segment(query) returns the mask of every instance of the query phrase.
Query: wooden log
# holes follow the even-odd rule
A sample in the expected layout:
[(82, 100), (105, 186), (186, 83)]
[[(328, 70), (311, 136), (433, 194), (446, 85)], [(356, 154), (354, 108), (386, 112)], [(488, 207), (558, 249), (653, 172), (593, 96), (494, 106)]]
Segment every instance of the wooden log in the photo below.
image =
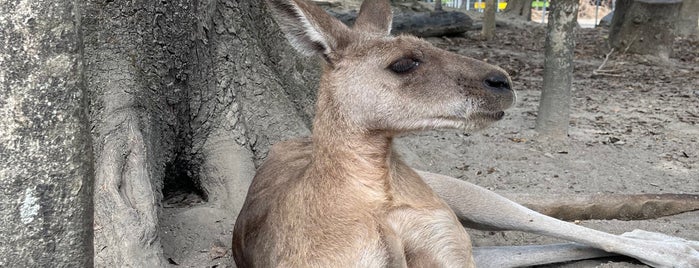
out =
[(609, 37), (610, 45), (619, 51), (647, 55), (659, 56), (662, 59), (668, 59), (672, 53), (672, 44), (675, 38), (675, 31), (682, 2), (682, 0), (621, 0), (617, 2), (616, 9), (612, 21)]
[[(471, 29), (473, 22), (471, 18), (462, 12), (450, 11), (444, 11), (440, 12), (402, 12), (394, 14), (392, 29), (392, 34), (397, 35), (397, 34), (406, 33), (421, 37), (435, 37), (461, 34)], [(357, 15), (357, 11), (343, 12), (329, 10), (328, 12), (348, 25), (353, 25)]]
[(699, 195), (693, 194), (609, 194), (549, 195), (545, 196), (529, 194), (504, 194), (510, 199), (529, 208), (546, 215), (566, 221), (583, 220), (609, 220), (613, 219), (624, 220), (636, 220), (653, 219), (699, 210)]

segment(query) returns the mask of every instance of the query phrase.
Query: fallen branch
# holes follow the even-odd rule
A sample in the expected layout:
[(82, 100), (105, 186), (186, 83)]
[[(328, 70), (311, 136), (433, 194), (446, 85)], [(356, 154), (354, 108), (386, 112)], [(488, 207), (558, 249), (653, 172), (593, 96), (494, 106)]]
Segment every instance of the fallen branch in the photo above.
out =
[(609, 58), (614, 51), (613, 47), (605, 56), (605, 57), (601, 65), (595, 70), (593, 70), (593, 76), (602, 76), (602, 75), (618, 77), (622, 77), (624, 75), (618, 74), (617, 75), (618, 70), (603, 70), (603, 68), (609, 59)]

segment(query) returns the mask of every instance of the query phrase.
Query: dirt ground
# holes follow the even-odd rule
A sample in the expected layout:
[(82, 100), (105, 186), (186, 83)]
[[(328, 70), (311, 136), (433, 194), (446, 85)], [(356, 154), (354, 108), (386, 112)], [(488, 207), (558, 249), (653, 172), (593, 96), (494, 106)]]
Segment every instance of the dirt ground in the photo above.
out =
[[(667, 61), (613, 52), (604, 66), (605, 75), (593, 75), (610, 51), (606, 45), (607, 29), (578, 29), (571, 120), (568, 139), (565, 144), (557, 144), (538, 137), (534, 129), (539, 97), (542, 84), (545, 30), (543, 25), (534, 23), (503, 23), (492, 42), (479, 41), (476, 32), (469, 32), (466, 36), (428, 39), (434, 44), (442, 48), (501, 66), (511, 74), (518, 97), (516, 106), (508, 111), (505, 119), (488, 129), (474, 133), (451, 131), (421, 133), (401, 138), (398, 142), (405, 150), (403, 156), (417, 168), (457, 177), (506, 195), (525, 193), (545, 196), (556, 194), (630, 193), (676, 193), (699, 194), (699, 40), (678, 38), (674, 45), (674, 55)], [(161, 221), (163, 225), (165, 255), (178, 267), (234, 267), (229, 253), (233, 215), (205, 205), (182, 206), (188, 199), (184, 196), (174, 205), (166, 204)], [(600, 220), (582, 221), (582, 225), (614, 233), (621, 233), (637, 228), (665, 233), (699, 241), (699, 211), (664, 218), (638, 221)], [(554, 242), (558, 240), (517, 232), (493, 232), (471, 231), (475, 246), (537, 244)], [(548, 267), (646, 267), (629, 259), (605, 259), (557, 265)]]
[[(674, 45), (675, 54), (668, 62), (640, 56), (612, 53), (603, 68), (608, 75), (594, 75), (592, 71), (598, 69), (610, 51), (605, 42), (609, 32), (605, 29), (579, 29), (577, 43), (569, 140), (563, 145), (557, 145), (538, 137), (534, 130), (543, 72), (544, 26), (531, 24), (517, 26), (509, 24), (498, 29), (497, 38), (489, 42), (479, 41), (476, 33), (470, 33), (473, 37), (430, 39), (437, 46), (492, 63), (504, 68), (512, 75), (518, 97), (517, 105), (508, 112), (507, 117), (490, 128), (477, 133), (441, 132), (424, 133), (404, 138), (402, 142), (417, 156), (414, 166), (466, 180), (503, 194), (530, 193), (545, 196), (553, 194), (634, 193), (676, 193), (699, 194), (699, 42), (695, 39), (678, 39)], [(615, 233), (621, 233), (637, 228), (666, 233), (695, 240), (699, 240), (699, 213), (692, 212), (672, 217), (642, 221), (585, 221), (583, 225)], [(530, 244), (555, 241), (517, 232), (471, 232), (475, 245)], [(605, 261), (579, 263), (572, 267), (633, 267), (632, 265)]]

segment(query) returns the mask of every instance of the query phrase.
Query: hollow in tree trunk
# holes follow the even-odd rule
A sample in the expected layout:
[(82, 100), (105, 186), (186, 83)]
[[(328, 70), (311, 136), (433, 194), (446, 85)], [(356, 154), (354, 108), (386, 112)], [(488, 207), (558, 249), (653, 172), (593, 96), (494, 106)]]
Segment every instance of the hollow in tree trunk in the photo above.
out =
[(545, 46), (544, 75), (543, 86), (536, 124), (536, 129), (540, 135), (558, 140), (564, 140), (567, 136), (570, 109), (572, 80), (573, 76), (573, 60), (575, 44), (575, 29), (577, 25), (577, 16), (579, 4), (578, 0), (559, 0), (551, 3), (551, 8), (549, 13)]

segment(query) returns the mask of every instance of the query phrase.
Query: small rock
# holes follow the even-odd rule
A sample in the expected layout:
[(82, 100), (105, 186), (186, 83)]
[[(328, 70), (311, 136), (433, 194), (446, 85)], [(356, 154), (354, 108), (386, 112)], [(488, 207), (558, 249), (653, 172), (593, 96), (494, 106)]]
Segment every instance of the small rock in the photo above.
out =
[(489, 167), (487, 171), (487, 174), (491, 174), (497, 171), (496, 170), (494, 167)]
[(212, 260), (224, 257), (227, 253), (227, 248), (219, 245), (213, 245), (210, 251), (209, 252)]

